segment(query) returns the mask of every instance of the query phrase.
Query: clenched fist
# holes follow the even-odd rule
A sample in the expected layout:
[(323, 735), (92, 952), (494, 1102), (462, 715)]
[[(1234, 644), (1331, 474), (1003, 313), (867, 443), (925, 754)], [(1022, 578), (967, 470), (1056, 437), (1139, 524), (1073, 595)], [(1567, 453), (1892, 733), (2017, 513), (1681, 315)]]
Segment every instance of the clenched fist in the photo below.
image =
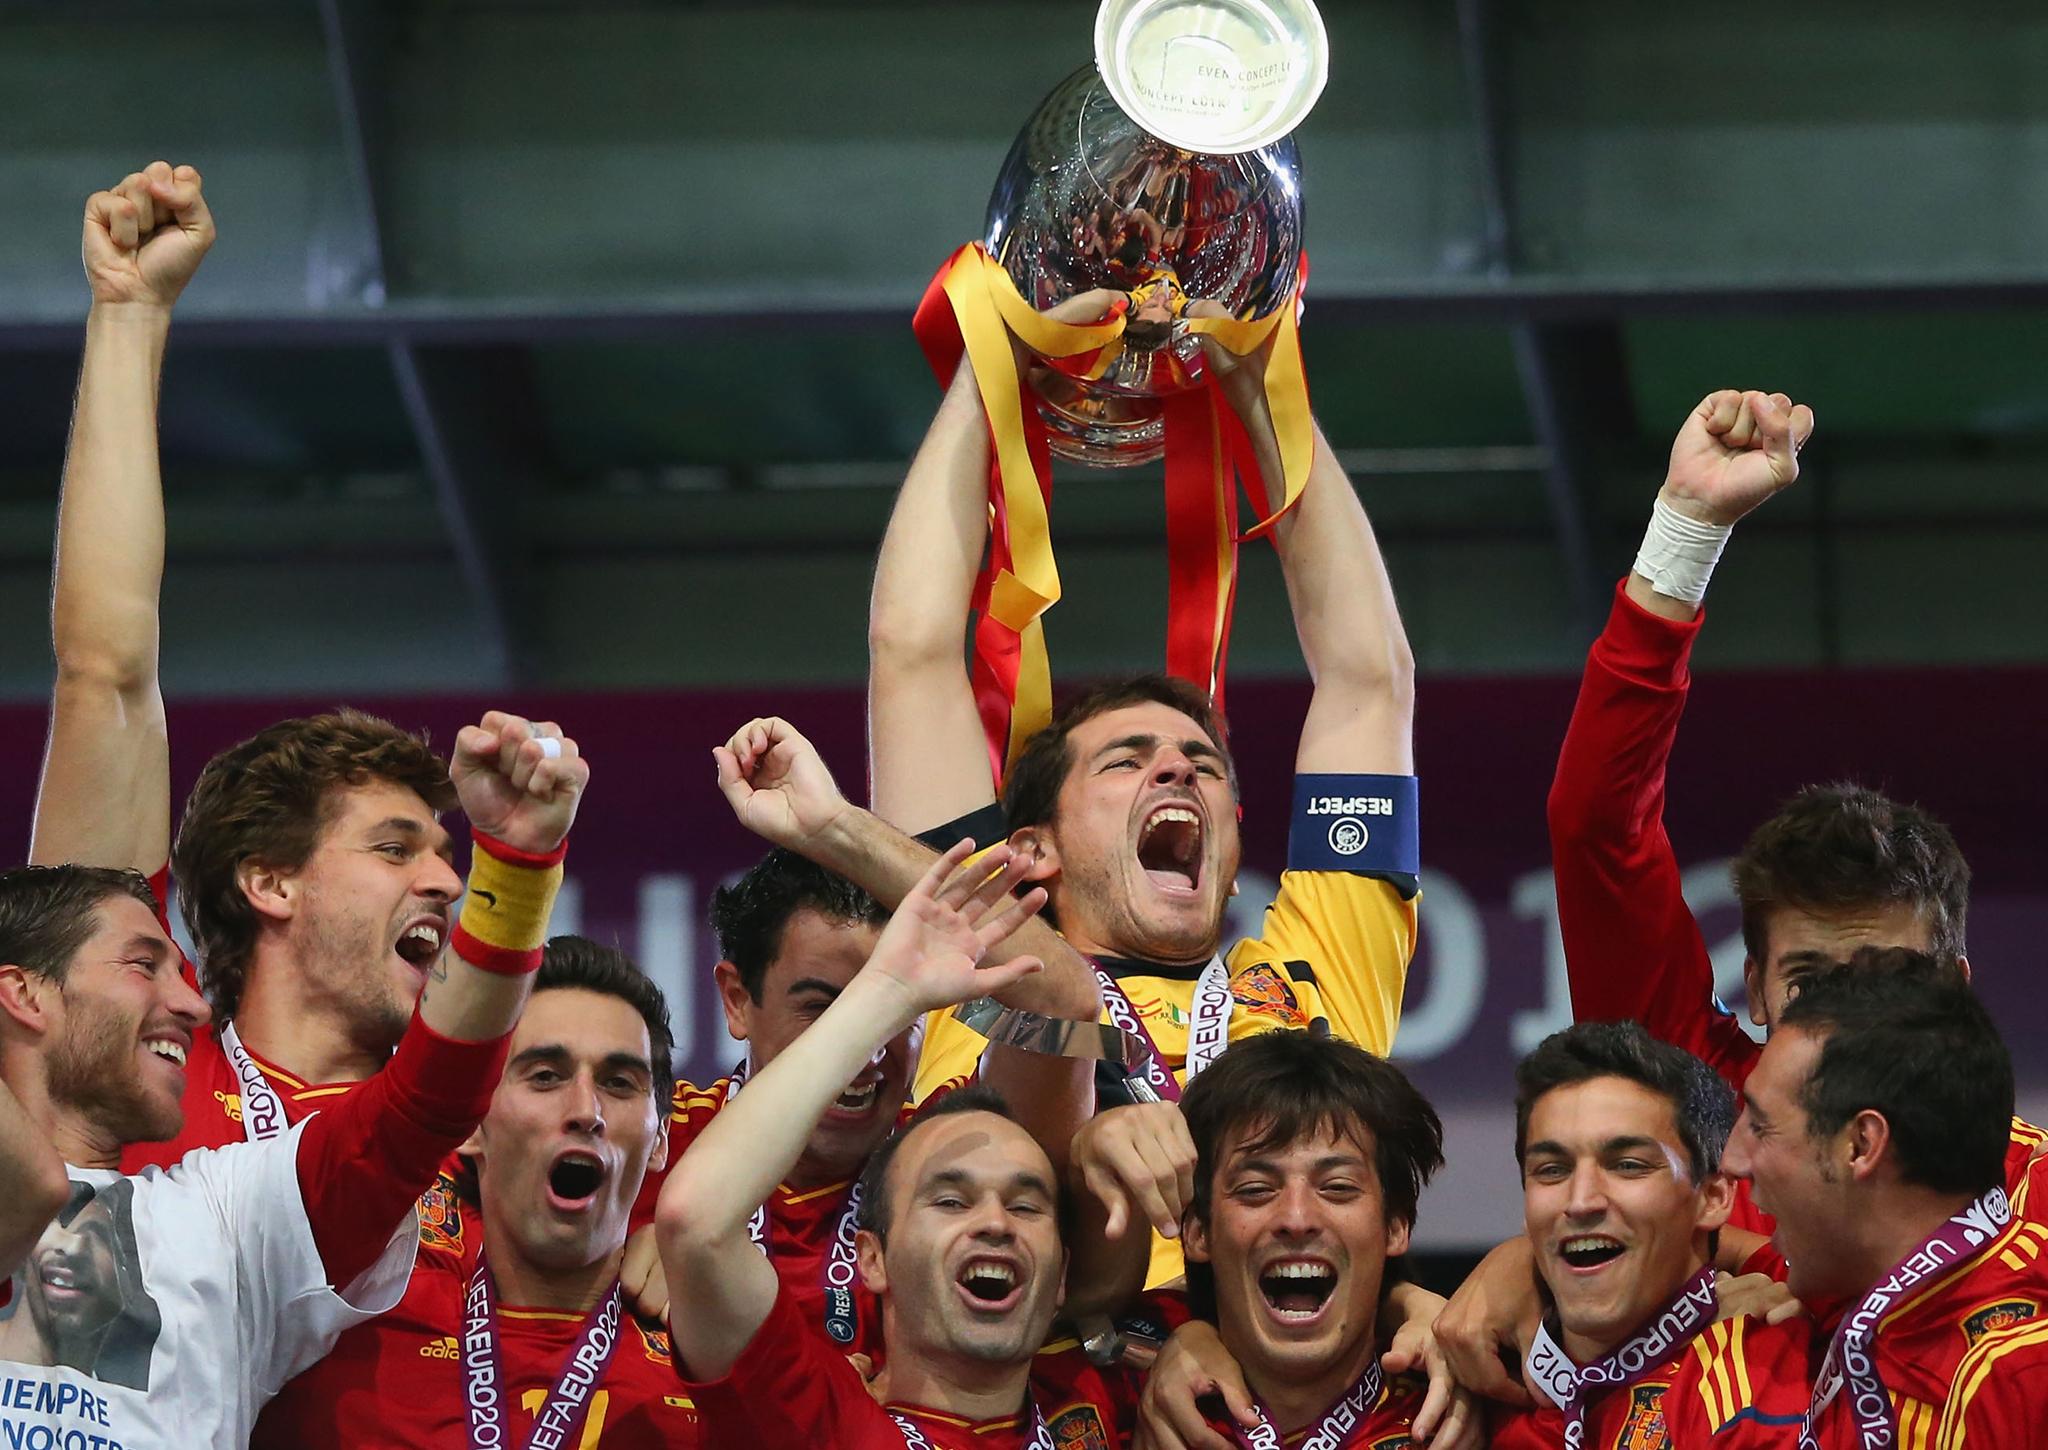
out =
[(1687, 516), (1714, 525), (1731, 525), (1799, 477), (1798, 454), (1816, 427), (1813, 411), (1781, 393), (1723, 390), (1709, 395), (1694, 409), (1675, 440), (1661, 497), (1670, 507)]
[(533, 722), (504, 712), (489, 711), (476, 726), (465, 726), (457, 735), (450, 773), (462, 810), (474, 828), (514, 848), (537, 855), (548, 855), (565, 839), (574, 820), (590, 772), (574, 740), (566, 737), (554, 722)]
[(86, 202), (82, 254), (94, 304), (135, 304), (165, 308), (172, 306), (198, 268), (215, 237), (215, 225), (202, 193), (202, 180), (196, 168), (156, 161), (108, 190), (94, 193)]

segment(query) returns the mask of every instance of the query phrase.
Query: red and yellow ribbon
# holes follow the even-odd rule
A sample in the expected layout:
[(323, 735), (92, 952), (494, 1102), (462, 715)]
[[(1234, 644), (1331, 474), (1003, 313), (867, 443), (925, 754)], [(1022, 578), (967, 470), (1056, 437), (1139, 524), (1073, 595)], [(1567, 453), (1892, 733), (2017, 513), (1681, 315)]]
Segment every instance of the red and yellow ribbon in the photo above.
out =
[[(1057, 322), (1037, 312), (1019, 295), (1006, 270), (978, 243), (961, 248), (939, 269), (918, 308), (913, 328), (942, 387), (949, 384), (964, 354), (971, 362), (991, 434), (991, 547), (975, 592), (974, 687), (998, 782), (1028, 740), (1052, 718), (1051, 681), (1041, 617), (1061, 596), (1050, 536), (1050, 449), (1045, 424), (1020, 387), (1010, 336), (1079, 377), (1099, 375), (1126, 327), (1123, 312), (1091, 325)], [(1265, 374), (1265, 396), (1278, 439), (1283, 480), (1276, 508), (1234, 411), (1220, 402), (1213, 372), (1205, 388), (1165, 398), (1166, 486), (1169, 555), (1168, 668), (1221, 700), (1236, 577), (1236, 477), (1242, 474), (1261, 519), (1243, 538), (1262, 535), (1297, 499), (1308, 474), (1313, 435), (1297, 331), (1299, 287), (1307, 276), (1304, 257), (1294, 298), (1261, 320), (1187, 319), (1185, 326), (1239, 355), (1249, 355), (1274, 339)]]

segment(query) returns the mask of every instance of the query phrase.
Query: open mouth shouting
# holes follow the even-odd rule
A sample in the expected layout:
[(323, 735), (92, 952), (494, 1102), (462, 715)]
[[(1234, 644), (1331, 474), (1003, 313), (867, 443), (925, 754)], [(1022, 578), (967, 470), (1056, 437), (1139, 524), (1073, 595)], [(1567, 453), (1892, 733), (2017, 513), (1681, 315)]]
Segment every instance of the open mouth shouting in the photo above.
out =
[(1167, 800), (1151, 808), (1140, 824), (1137, 842), (1138, 865), (1155, 888), (1169, 895), (1193, 896), (1201, 884), (1205, 823), (1200, 810), (1180, 800)]
[(1563, 1239), (1558, 1248), (1558, 1254), (1570, 1272), (1579, 1275), (1593, 1275), (1625, 1253), (1625, 1246), (1612, 1236), (1603, 1234), (1582, 1234)]
[(969, 1311), (978, 1315), (1001, 1315), (1013, 1309), (1021, 1302), (1025, 1284), (1025, 1275), (1019, 1262), (1009, 1257), (984, 1253), (968, 1258), (955, 1275), (956, 1290)]
[(1327, 1261), (1315, 1258), (1287, 1258), (1267, 1265), (1257, 1279), (1259, 1291), (1272, 1317), (1283, 1325), (1310, 1325), (1318, 1320), (1334, 1295), (1338, 1285), (1337, 1269)]
[(878, 1075), (865, 1075), (848, 1086), (831, 1104), (827, 1116), (841, 1118), (865, 1118), (872, 1114), (879, 1103), (884, 1079)]
[(570, 1149), (559, 1155), (551, 1166), (547, 1180), (549, 1206), (557, 1211), (567, 1213), (581, 1212), (594, 1204), (609, 1174), (605, 1164), (592, 1152), (582, 1149)]
[(438, 915), (416, 917), (402, 930), (394, 946), (397, 955), (418, 973), (424, 975), (440, 957), (446, 938), (446, 921)]

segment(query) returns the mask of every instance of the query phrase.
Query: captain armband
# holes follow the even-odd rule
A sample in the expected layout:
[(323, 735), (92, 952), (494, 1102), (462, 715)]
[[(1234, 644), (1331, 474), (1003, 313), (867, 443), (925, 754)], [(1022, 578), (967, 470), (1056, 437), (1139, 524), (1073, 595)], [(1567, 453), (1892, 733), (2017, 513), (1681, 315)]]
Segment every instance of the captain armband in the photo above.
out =
[(1297, 774), (1286, 868), (1290, 870), (1416, 875), (1420, 870), (1418, 780), (1413, 776), (1357, 774)]

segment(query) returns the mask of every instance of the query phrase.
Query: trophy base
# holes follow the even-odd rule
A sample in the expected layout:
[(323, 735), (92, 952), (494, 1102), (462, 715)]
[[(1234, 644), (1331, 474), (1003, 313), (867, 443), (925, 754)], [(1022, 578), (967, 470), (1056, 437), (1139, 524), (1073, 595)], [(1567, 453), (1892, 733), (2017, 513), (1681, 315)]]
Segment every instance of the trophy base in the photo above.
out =
[(1034, 369), (1030, 381), (1040, 415), (1047, 427), (1050, 450), (1058, 458), (1098, 467), (1129, 467), (1156, 461), (1164, 455), (1163, 408), (1159, 399), (1086, 391), (1062, 374), (1048, 368)]

